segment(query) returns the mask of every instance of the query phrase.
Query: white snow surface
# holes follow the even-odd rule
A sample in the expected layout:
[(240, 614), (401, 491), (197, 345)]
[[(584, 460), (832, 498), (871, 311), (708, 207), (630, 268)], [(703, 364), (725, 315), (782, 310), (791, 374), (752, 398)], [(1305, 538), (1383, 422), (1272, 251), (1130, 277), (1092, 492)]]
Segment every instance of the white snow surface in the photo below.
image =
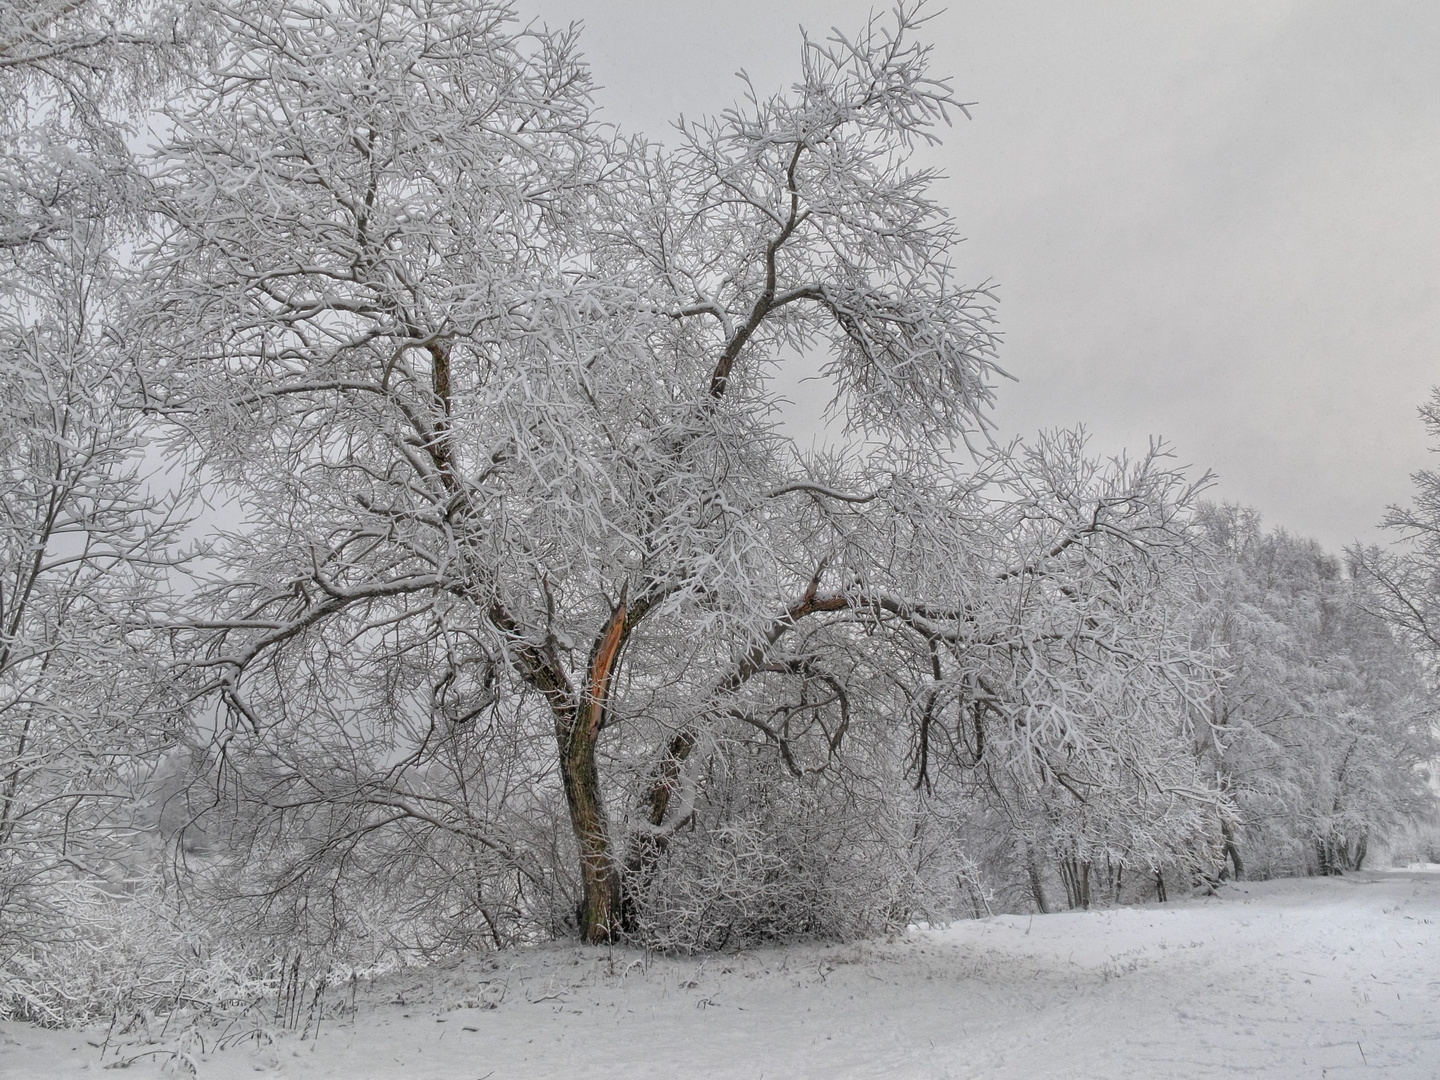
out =
[[(193, 1055), (200, 1080), (264, 1076), (390, 1080), (505, 1080), (534, 1077), (612, 1078), (760, 1077), (1055, 1078), (1351, 1077), (1440, 1078), (1440, 875), (1428, 866), (1409, 869), (1225, 886), (1217, 897), (1125, 908), (1029, 917), (1005, 915), (856, 944), (790, 946), (688, 958), (650, 957), (632, 950), (559, 946), (471, 957), (449, 965), (403, 971), (360, 989), (354, 1016), (324, 1023), (317, 1038), (283, 1031), (224, 1050)], [(35, 1080), (90, 1075), (147, 1049), (137, 1044), (100, 1056), (104, 1031), (52, 1031), (0, 1023), (0, 1076)], [(190, 1075), (177, 1058), (158, 1055), (131, 1064), (126, 1077)]]

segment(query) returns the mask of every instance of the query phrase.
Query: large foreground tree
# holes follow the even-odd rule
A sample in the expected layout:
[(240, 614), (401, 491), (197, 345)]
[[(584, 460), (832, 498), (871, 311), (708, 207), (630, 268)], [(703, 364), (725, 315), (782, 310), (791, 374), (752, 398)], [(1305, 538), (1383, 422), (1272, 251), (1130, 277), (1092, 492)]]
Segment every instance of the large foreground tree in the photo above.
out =
[[(1162, 582), (1181, 561), (1190, 488), (1159, 454), (1100, 467), (1071, 435), (992, 455), (963, 473), (953, 451), (983, 427), (995, 372), (988, 297), (952, 280), (953, 222), (927, 196), (932, 174), (908, 166), (910, 151), (963, 106), (927, 69), (916, 6), (803, 47), (801, 78), (786, 95), (749, 97), (716, 119), (687, 125), (665, 150), (596, 125), (572, 32), (524, 27), (498, 2), (241, 0), (214, 6), (223, 51), (177, 96), (152, 170), (161, 234), (149, 254), (149, 300), (129, 330), (149, 407), (168, 420), (196, 475), (239, 508), (188, 639), (202, 688), (224, 704), (209, 753), (228, 805), (249, 808), (226, 826), (237, 888), (274, 912), (286, 888), (341, 904), (351, 875), (439, 862), (495, 933), (559, 891), (549, 810), (557, 796), (573, 837), (578, 931), (594, 942), (641, 925), (683, 825), (723, 846), (742, 833), (722, 807), (757, 806), (786, 783), (815, 806), (933, 787), (942, 773), (996, 763), (1014, 778), (1093, 807), (1091, 841), (1135, 845), (1145, 860), (1209, 828), (1217, 799), (1185, 748), (1205, 672)], [(775, 367), (814, 355), (846, 435), (836, 450), (806, 452), (780, 429)]]

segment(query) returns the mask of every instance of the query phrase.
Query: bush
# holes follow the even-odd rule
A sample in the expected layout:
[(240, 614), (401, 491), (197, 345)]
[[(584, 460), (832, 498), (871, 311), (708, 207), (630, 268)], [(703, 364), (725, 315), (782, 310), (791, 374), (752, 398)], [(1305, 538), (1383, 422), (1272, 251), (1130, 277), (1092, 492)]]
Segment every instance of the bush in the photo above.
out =
[(0, 1018), (25, 1020), (52, 1027), (119, 1018), (124, 1023), (185, 1010), (194, 1015), (229, 1015), (254, 1009), (274, 992), (276, 979), (271, 965), (226, 943), (217, 942), (201, 920), (174, 910), (157, 883), (118, 895), (93, 882), (75, 881), (56, 885), (53, 905), (67, 916), (64, 929), (10, 950), (0, 960)]

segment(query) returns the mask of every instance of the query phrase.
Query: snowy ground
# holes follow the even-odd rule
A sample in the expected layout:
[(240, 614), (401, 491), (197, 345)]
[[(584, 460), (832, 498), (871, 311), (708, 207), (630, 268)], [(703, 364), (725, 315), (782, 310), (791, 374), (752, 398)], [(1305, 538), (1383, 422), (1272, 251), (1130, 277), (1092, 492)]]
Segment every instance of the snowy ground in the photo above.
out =
[[(354, 1018), (324, 1025), (317, 1039), (286, 1033), (269, 1045), (246, 1044), (196, 1057), (200, 1080), (264, 1076), (390, 1080), (505, 1080), (534, 1077), (600, 1078), (759, 1077), (1058, 1078), (1352, 1077), (1440, 1079), (1440, 867), (1228, 886), (1220, 898), (1085, 913), (992, 918), (858, 945), (793, 947), (690, 959), (660, 959), (628, 951), (561, 947), (472, 959), (442, 969), (409, 972), (360, 991)], [(0, 1076), (38, 1080), (93, 1074), (118, 1059), (91, 1046), (104, 1032), (54, 1032), (0, 1023)], [(136, 1078), (165, 1075), (157, 1061), (141, 1059), (124, 1074)]]

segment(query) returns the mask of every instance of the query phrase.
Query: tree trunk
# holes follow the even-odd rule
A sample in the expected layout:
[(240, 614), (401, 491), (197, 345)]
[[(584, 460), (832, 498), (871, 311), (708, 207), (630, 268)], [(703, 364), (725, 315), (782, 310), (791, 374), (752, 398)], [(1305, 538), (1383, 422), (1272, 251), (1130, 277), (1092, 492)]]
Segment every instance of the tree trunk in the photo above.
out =
[(1057, 860), (1061, 878), (1066, 890), (1067, 902), (1070, 909), (1084, 908), (1088, 910), (1090, 906), (1090, 877), (1091, 867), (1089, 862), (1083, 862), (1074, 856)]
[(1316, 838), (1315, 843), (1318, 870), (1319, 876), (1331, 876), (1338, 873), (1338, 868), (1335, 861), (1333, 849), (1331, 844), (1326, 838)]
[(668, 847), (670, 830), (684, 822), (673, 822), (669, 829), (663, 829), (672, 799), (677, 793), (684, 764), (699, 739), (693, 730), (683, 729), (672, 737), (664, 755), (651, 772), (640, 808), (647, 828), (632, 834), (622, 882), (620, 926), (627, 934), (638, 930), (636, 900), (648, 887), (660, 858)]
[(1044, 890), (1041, 869), (1038, 861), (1033, 852), (1027, 849), (1026, 856), (1026, 865), (1032, 898), (1040, 914), (1048, 914), (1049, 910)]
[(603, 803), (595, 751), (606, 720), (609, 697), (621, 650), (630, 627), (627, 602), (628, 586), (622, 588), (619, 601), (592, 646), (583, 687), (572, 704), (552, 695), (563, 785), (580, 861), (582, 897), (576, 913), (580, 937), (588, 943), (612, 942), (621, 930), (622, 880)]
[(575, 722), (567, 738), (561, 737), (561, 770), (572, 827), (579, 852), (583, 896), (577, 911), (578, 930), (583, 940), (593, 943), (611, 942), (619, 929), (620, 895), (620, 877), (612, 855), (609, 827), (602, 801), (595, 755), (596, 739), (587, 733), (585, 724)]
[(1234, 836), (1230, 823), (1222, 818), (1221, 824), (1222, 834), (1224, 838), (1224, 851), (1233, 864), (1235, 881), (1244, 880), (1244, 866)]

